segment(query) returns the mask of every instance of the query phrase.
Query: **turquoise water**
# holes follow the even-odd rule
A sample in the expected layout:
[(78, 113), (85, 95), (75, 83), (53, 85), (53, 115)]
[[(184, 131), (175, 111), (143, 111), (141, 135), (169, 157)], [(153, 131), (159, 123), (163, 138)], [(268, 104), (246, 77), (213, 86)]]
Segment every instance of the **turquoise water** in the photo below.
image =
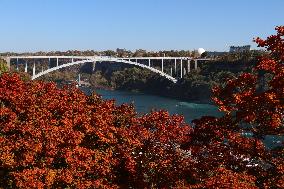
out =
[[(156, 110), (163, 109), (168, 111), (172, 114), (176, 114), (183, 115), (187, 123), (191, 123), (192, 120), (199, 118), (206, 115), (213, 116), (221, 116), (222, 114), (218, 111), (217, 107), (209, 104), (200, 104), (191, 102), (187, 102), (169, 98), (153, 95), (145, 94), (138, 92), (122, 91), (98, 90), (94, 90), (101, 95), (103, 99), (112, 99), (116, 100), (117, 105), (124, 103), (133, 103), (138, 113), (146, 113), (152, 110)], [(268, 148), (274, 147), (281, 146), (281, 142), (284, 140), (284, 136), (275, 136), (267, 135), (264, 141)], [(80, 88), (86, 93), (90, 95), (91, 89), (87, 88)], [(250, 133), (245, 133), (245, 135), (249, 137)]]
[[(168, 111), (172, 114), (176, 114), (183, 115), (187, 123), (189, 123), (194, 119), (200, 118), (205, 115), (220, 116), (221, 114), (215, 106), (207, 104), (200, 104), (188, 102), (181, 101), (174, 99), (162, 97), (154, 95), (145, 94), (138, 92), (122, 91), (98, 90), (94, 90), (99, 94), (105, 99), (115, 99), (117, 104), (128, 103), (133, 103), (138, 113), (146, 113), (152, 110), (156, 110), (163, 109)], [(82, 89), (85, 91), (87, 89)]]

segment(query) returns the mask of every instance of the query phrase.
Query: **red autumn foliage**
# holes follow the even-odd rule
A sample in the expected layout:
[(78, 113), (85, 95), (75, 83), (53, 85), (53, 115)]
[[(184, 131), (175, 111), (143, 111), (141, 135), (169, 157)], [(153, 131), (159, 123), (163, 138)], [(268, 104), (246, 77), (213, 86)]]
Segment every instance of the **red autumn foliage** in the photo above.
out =
[(166, 186), (179, 178), (179, 173), (186, 169), (181, 164), (182, 160), (178, 145), (188, 140), (187, 135), (190, 131), (190, 127), (184, 123), (183, 118), (175, 115), (171, 116), (166, 111), (153, 112), (138, 118), (132, 106), (127, 105), (115, 106), (114, 101), (102, 100), (98, 95), (87, 96), (77, 88), (58, 89), (53, 83), (33, 82), (24, 82), (15, 74), (3, 74), (0, 79), (0, 142), (0, 161), (1, 187), (38, 188), (64, 188), (68, 187), (83, 188), (113, 188), (121, 186), (147, 187), (154, 186)]
[[(124, 104), (117, 107), (114, 101), (101, 99), (98, 95), (94, 94), (87, 96), (74, 87), (59, 89), (52, 83), (45, 83), (37, 81), (24, 81), (16, 74), (3, 74), (0, 78), (0, 188), (178, 188), (284, 188), (284, 169), (283, 144), (276, 148), (269, 148), (265, 147), (263, 140), (267, 135), (283, 136), (284, 82), (284, 44), (283, 39), (284, 27), (276, 27), (277, 33), (264, 40), (257, 38), (256, 42), (270, 51), (270, 56), (261, 58), (253, 73), (246, 73), (233, 80), (228, 81), (227, 85), (214, 88), (214, 95), (213, 99), (225, 115), (219, 118), (207, 116), (194, 121), (193, 128), (186, 124), (181, 116), (171, 115), (165, 111), (152, 112), (139, 117), (132, 106)], [(259, 84), (260, 72), (268, 72), (273, 75), (267, 90), (260, 90)], [(245, 131), (251, 133), (251, 137), (244, 136)]]
[[(195, 121), (195, 127), (192, 133), (189, 141), (185, 146), (186, 149), (190, 149), (193, 153), (199, 168), (197, 178), (202, 187), (208, 188), (222, 186), (226, 188), (233, 188), (230, 184), (234, 183), (235, 188), (284, 188), (284, 171), (283, 167), (284, 157), (283, 141), (284, 129), (284, 34), (284, 26), (276, 27), (277, 34), (269, 37), (264, 41), (259, 38), (255, 39), (260, 47), (265, 47), (270, 54), (266, 57), (260, 57), (259, 63), (255, 68), (254, 73), (244, 73), (235, 79), (229, 80), (224, 87), (218, 86), (213, 89), (214, 96), (213, 100), (226, 115), (220, 118), (205, 117)], [(264, 140), (267, 136), (282, 137), (282, 141), (277, 148), (269, 148), (264, 145)], [(272, 77), (268, 84), (268, 89), (262, 89), (259, 82), (264, 73), (270, 73)], [(246, 186), (242, 186), (237, 183), (238, 177), (245, 181), (249, 181)], [(220, 167), (222, 167), (221, 173), (225, 173), (225, 177), (219, 174)], [(244, 133), (250, 133), (250, 137), (244, 136)], [(215, 182), (211, 182), (213, 177)]]

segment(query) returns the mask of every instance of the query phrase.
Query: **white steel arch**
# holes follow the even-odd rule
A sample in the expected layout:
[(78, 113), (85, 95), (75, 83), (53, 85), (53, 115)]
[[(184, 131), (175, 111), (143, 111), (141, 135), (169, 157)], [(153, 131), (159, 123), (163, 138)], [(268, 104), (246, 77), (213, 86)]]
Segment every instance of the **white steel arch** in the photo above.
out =
[(62, 68), (67, 67), (74, 65), (82, 64), (88, 62), (92, 62), (92, 60), (80, 60), (82, 61), (77, 61), (61, 65), (51, 68), (48, 69), (44, 71), (39, 73), (32, 76), (32, 80), (36, 79), (44, 75), (57, 70)]
[(133, 65), (150, 70), (151, 71), (160, 75), (161, 76), (166, 78), (171, 81), (175, 83), (177, 82), (177, 79), (159, 70), (149, 66), (135, 62), (118, 58), (106, 57), (98, 57), (96, 58), (91, 58), (84, 60), (76, 61), (60, 65), (46, 70), (37, 74), (35, 74), (32, 76), (32, 80), (36, 79), (44, 75), (54, 71), (62, 68), (67, 67), (74, 65), (83, 64), (88, 62), (105, 61), (123, 63)]

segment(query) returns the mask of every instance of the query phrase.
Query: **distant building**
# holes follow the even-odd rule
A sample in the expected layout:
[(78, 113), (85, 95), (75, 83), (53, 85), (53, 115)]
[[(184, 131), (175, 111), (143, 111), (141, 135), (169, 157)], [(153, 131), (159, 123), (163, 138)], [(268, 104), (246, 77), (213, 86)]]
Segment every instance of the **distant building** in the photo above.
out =
[(250, 45), (246, 45), (244, 46), (230, 46), (230, 50), (229, 51), (230, 53), (235, 52), (243, 52), (250, 51), (250, 47), (252, 47)]

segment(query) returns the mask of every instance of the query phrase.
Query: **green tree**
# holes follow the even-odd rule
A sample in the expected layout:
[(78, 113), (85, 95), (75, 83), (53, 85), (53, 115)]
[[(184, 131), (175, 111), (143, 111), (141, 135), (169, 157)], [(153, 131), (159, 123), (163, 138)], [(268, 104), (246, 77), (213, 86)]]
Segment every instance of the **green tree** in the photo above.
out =
[(1, 59), (0, 60), (0, 75), (5, 72), (8, 72), (9, 70), (5, 61)]

